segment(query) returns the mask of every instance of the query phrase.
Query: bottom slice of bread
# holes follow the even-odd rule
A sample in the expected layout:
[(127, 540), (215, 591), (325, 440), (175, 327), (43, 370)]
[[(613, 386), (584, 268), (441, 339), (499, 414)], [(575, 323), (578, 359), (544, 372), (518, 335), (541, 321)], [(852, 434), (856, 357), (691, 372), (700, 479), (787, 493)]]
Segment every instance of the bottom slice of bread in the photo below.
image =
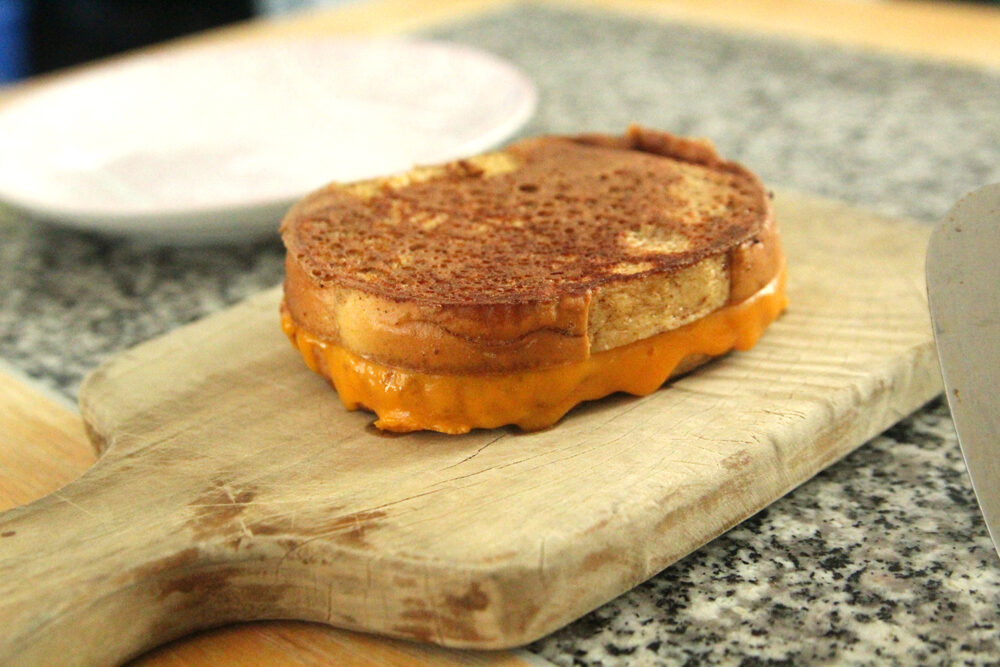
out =
[(454, 434), (512, 424), (529, 431), (551, 427), (577, 404), (623, 391), (638, 396), (650, 394), (667, 381), (729, 351), (750, 349), (786, 306), (785, 276), (783, 268), (769, 284), (742, 302), (728, 305), (677, 329), (594, 354), (583, 360), (546, 368), (499, 374), (432, 374), (383, 365), (360, 356), (340, 346), (324, 340), (295, 324), (286, 307), (282, 305), (282, 327), (309, 367), (331, 381), (347, 409), (368, 409), (379, 415), (375, 425), (382, 430), (401, 432), (428, 430)]

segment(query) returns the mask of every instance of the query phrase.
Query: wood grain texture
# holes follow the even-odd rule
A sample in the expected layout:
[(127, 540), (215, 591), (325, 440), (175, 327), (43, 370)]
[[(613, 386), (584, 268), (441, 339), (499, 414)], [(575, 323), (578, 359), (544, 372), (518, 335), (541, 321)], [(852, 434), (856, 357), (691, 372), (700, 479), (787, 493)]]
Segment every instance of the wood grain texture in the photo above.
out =
[(82, 474), (96, 459), (94, 448), (89, 443), (80, 417), (20, 379), (7, 374), (0, 367), (0, 433), (4, 434), (0, 442), (0, 511), (33, 501), (60, 488)]
[(269, 665), (383, 667), (550, 667), (552, 663), (526, 651), (499, 651), (457, 650), (353, 632), (313, 623), (280, 621), (232, 625), (187, 637), (150, 652), (131, 663), (132, 667), (188, 667), (196, 665)]
[(785, 194), (775, 201), (788, 250), (790, 308), (753, 351), (731, 355), (646, 398), (615, 397), (579, 408), (551, 430), (526, 435), (513, 430), (482, 431), (459, 437), (427, 433), (385, 438), (370, 429), (371, 414), (345, 412), (324, 381), (305, 369), (277, 326), (277, 289), (254, 297), (240, 306), (135, 348), (96, 371), (82, 389), (81, 411), (105, 453), (95, 466), (59, 492), (0, 517), (0, 626), (8, 629), (0, 658), (33, 661), (74, 654), (83, 662), (114, 661), (193, 630), (238, 620), (296, 618), (452, 646), (491, 648), (518, 645), (544, 635), (633, 586), (774, 500), (939, 393), (939, 382), (923, 292), (922, 265), (927, 228), (882, 219), (837, 204)]
[[(521, 651), (459, 651), (353, 632), (318, 624), (290, 621), (270, 621), (232, 625), (187, 636), (146, 653), (131, 662), (137, 667), (178, 667), (244, 665), (348, 665), (360, 667), (416, 667), (420, 666), (535, 667), (551, 664), (538, 656)], [(20, 379), (6, 373), (0, 373), (0, 485), (0, 511), (30, 502), (55, 491), (79, 476), (95, 461), (95, 454), (79, 415)]]

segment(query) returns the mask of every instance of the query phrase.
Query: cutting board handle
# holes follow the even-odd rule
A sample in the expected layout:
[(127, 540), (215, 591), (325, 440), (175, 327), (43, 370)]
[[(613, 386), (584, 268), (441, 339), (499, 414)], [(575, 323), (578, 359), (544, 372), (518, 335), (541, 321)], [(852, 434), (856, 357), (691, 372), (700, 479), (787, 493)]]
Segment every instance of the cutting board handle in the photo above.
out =
[(190, 518), (191, 506), (170, 507), (161, 494), (156, 512), (149, 507), (158, 481), (155, 476), (137, 480), (128, 474), (129, 461), (106, 456), (77, 480), (38, 501), (0, 514), (0, 664), (107, 664), (121, 662), (150, 647), (175, 637), (205, 623), (199, 612), (199, 579), (212, 569), (212, 558), (192, 543), (190, 531), (179, 530), (179, 521)]

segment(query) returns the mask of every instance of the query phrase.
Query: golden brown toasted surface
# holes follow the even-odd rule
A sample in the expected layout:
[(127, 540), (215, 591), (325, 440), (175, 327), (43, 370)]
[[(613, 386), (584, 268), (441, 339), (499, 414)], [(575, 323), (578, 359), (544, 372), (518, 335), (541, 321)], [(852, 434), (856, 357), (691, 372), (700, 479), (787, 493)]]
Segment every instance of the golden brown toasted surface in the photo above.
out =
[(726, 305), (741, 302), (773, 280), (785, 263), (766, 190), (751, 172), (718, 157), (708, 144), (632, 127), (624, 136), (545, 137), (521, 142), (505, 150), (373, 181), (326, 187), (297, 204), (284, 219), (282, 233), (286, 246), (285, 306), (293, 322), (313, 335), (385, 366), (433, 373), (492, 374), (557, 366), (680, 327)]
[(288, 252), (319, 287), (334, 285), (397, 301), (439, 305), (518, 304), (549, 301), (586, 293), (597, 287), (680, 271), (708, 257), (724, 253), (758, 234), (769, 210), (766, 193), (755, 176), (739, 165), (720, 159), (709, 145), (634, 127), (624, 136), (541, 137), (514, 144), (500, 154), (419, 170), (411, 175), (349, 186), (331, 185), (305, 199), (292, 210), (281, 227)]

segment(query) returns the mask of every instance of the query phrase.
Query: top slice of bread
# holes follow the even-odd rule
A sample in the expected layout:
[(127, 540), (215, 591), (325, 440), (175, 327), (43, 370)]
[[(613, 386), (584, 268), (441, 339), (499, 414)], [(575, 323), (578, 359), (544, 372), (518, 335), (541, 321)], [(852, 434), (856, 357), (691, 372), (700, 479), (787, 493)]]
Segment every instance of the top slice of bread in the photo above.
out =
[(539, 137), (514, 144), (501, 151), (368, 182), (329, 185), (294, 205), (280, 227), (287, 250), (284, 304), (296, 324), (318, 337), (379, 363), (429, 373), (498, 373), (558, 365), (679, 327), (729, 303), (740, 302), (772, 281), (784, 263), (768, 195), (757, 177), (739, 164), (721, 159), (709, 144), (633, 126), (622, 136)]

